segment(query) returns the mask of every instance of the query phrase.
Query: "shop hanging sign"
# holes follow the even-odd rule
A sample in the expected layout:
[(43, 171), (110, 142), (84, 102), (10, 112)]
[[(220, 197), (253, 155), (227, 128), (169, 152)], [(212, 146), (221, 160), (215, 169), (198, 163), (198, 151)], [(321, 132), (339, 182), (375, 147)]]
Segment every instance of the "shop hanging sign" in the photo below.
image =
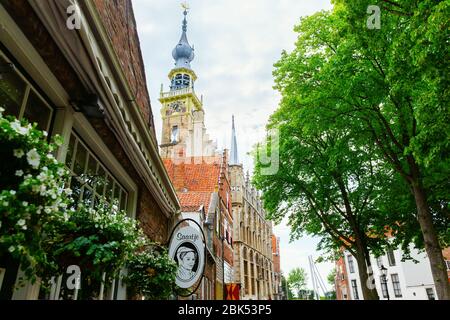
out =
[(196, 291), (201, 281), (205, 266), (205, 250), (206, 250), (204, 233), (199, 224), (194, 219), (182, 219), (174, 228), (170, 239), (169, 248), (169, 256), (177, 263), (178, 267), (176, 278), (176, 285), (182, 289), (186, 289), (189, 293), (189, 295)]

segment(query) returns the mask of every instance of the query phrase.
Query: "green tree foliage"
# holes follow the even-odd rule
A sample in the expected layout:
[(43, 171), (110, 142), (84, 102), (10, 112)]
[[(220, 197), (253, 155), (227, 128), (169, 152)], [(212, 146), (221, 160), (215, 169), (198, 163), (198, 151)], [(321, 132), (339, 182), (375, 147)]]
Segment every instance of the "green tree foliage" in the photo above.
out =
[[(360, 268), (361, 256), (368, 262), (368, 250), (379, 252), (386, 244), (382, 239), (388, 227), (394, 232), (396, 243), (402, 243), (404, 249), (412, 240), (417, 246), (425, 248), (431, 264), (434, 281), (440, 299), (450, 299), (450, 293), (441, 248), (449, 243), (450, 112), (448, 106), (449, 59), (448, 48), (450, 3), (446, 1), (391, 1), (335, 0), (333, 12), (321, 12), (302, 20), (295, 30), (299, 35), (294, 51), (290, 53), (283, 52), (274, 72), (276, 87), (282, 95), (280, 107), (271, 118), (267, 128), (278, 128), (280, 133), (280, 170), (273, 176), (264, 176), (260, 174), (261, 164), (257, 162), (254, 181), (264, 192), (265, 204), (271, 216), (277, 220), (289, 213), (293, 236), (298, 236), (304, 232), (324, 236), (323, 246), (328, 248), (344, 245), (354, 254)], [(369, 30), (366, 25), (368, 17), (367, 7), (377, 3), (381, 9), (381, 28)]]
[[(408, 186), (414, 198), (417, 214), (417, 219), (406, 216), (398, 230), (407, 232), (406, 236), (414, 236), (417, 242), (422, 241), (429, 258), (438, 295), (442, 299), (450, 299), (450, 291), (441, 249), (449, 244), (449, 209), (450, 144), (449, 74), (449, 53), (448, 48), (450, 3), (446, 1), (378, 1), (383, 13), (381, 29), (368, 31), (361, 27), (366, 22), (361, 13), (371, 1), (336, 1), (336, 15), (343, 21), (344, 35), (342, 43), (346, 45), (346, 52), (339, 52), (333, 57), (334, 63), (333, 72), (343, 71), (346, 93), (339, 96), (352, 97), (350, 101), (336, 105), (334, 109), (341, 114), (352, 114), (344, 118), (361, 122), (368, 135), (367, 140), (375, 144), (385, 163), (391, 166)], [(356, 57), (346, 67), (338, 61), (348, 53)]]
[(300, 291), (306, 287), (307, 277), (306, 271), (302, 268), (296, 268), (292, 270), (291, 270), (288, 275), (288, 281), (289, 287), (294, 289), (297, 295), (297, 297), (300, 297)]
[(336, 291), (330, 291), (326, 293), (325, 299), (328, 300), (336, 300)]
[(294, 296), (294, 294), (291, 289), (289, 285), (288, 281), (284, 275), (282, 275), (281, 280), (282, 285), (282, 289), (284, 293), (285, 296), (286, 294), (286, 299), (289, 300), (293, 298)]
[(336, 269), (335, 268), (328, 274), (327, 279), (328, 283), (332, 286), (336, 285), (335, 284), (336, 273)]
[(139, 295), (143, 296), (147, 299), (155, 300), (166, 299), (175, 291), (175, 281), (177, 269), (177, 265), (169, 256), (166, 248), (156, 244), (149, 244), (140, 252), (133, 255), (127, 264), (128, 276), (124, 279), (129, 287), (132, 296)]
[(334, 269), (328, 274), (327, 278), (327, 282), (331, 285), (333, 290), (326, 293), (326, 299), (335, 300), (336, 298), (336, 290), (335, 286), (336, 272), (336, 268), (332, 268)]
[[(383, 238), (370, 238), (366, 232), (372, 227), (371, 233), (379, 232), (373, 228), (378, 220), (385, 220), (385, 213), (377, 210), (375, 204), (384, 192), (384, 186), (390, 181), (390, 172), (382, 166), (377, 165), (373, 147), (368, 147), (360, 142), (346, 127), (347, 123), (340, 118), (328, 117), (326, 110), (319, 114), (313, 98), (305, 94), (312, 92), (316, 84), (306, 79), (326, 64), (326, 55), (320, 50), (301, 45), (290, 55), (284, 53), (281, 60), (276, 64), (277, 69), (275, 73), (277, 87), (283, 95), (283, 99), (278, 110), (271, 116), (269, 128), (277, 128), (279, 133), (279, 169), (274, 175), (266, 176), (261, 173), (261, 163), (257, 160), (254, 181), (264, 194), (264, 202), (271, 218), (279, 221), (283, 217), (288, 214), (292, 238), (300, 238), (304, 233), (322, 236), (320, 248), (334, 252), (344, 245), (357, 259), (362, 283), (366, 283), (368, 278), (367, 268), (370, 264), (368, 249), (383, 246)], [(315, 29), (324, 24), (329, 26), (328, 15), (319, 14), (303, 21), (301, 25), (299, 42), (309, 42), (311, 35), (306, 32), (310, 28)], [(376, 290), (362, 290), (366, 299), (377, 298)], [(303, 81), (294, 80), (304, 77)]]

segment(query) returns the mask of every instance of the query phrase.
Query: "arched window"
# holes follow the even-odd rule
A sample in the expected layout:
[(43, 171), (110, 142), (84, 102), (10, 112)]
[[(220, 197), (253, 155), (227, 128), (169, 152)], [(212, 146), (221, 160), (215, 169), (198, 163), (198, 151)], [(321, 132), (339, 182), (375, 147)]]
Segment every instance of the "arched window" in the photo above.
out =
[(244, 246), (242, 251), (243, 253), (243, 264), (244, 270), (243, 268), (244, 280), (244, 292), (245, 294), (249, 294), (249, 269), (248, 271), (249, 266), (249, 262), (247, 248), (245, 247)]

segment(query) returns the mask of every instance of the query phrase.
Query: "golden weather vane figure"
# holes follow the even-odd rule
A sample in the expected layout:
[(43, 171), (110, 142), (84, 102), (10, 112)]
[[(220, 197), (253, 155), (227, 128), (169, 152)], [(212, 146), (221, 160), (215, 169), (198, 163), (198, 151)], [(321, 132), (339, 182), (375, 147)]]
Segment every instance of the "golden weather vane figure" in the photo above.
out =
[(182, 3), (181, 4), (182, 8), (186, 11), (188, 11), (190, 8), (186, 1)]

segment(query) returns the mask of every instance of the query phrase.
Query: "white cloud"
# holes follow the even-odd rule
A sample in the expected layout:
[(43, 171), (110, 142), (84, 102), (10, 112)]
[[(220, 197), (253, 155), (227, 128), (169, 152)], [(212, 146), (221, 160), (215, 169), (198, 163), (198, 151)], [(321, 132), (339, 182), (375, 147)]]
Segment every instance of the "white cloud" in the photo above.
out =
[[(195, 46), (195, 58), (191, 65), (197, 74), (196, 93), (203, 94), (207, 129), (211, 138), (218, 141), (220, 147), (230, 147), (231, 115), (235, 116), (240, 161), (251, 171), (252, 167), (251, 158), (245, 154), (265, 136), (264, 128), (270, 114), (276, 109), (279, 102), (279, 94), (273, 90), (273, 64), (278, 60), (283, 49), (292, 50), (296, 39), (293, 28), (299, 21), (300, 17), (312, 14), (320, 10), (332, 8), (329, 0), (224, 0), (220, 1), (202, 0), (190, 0), (189, 4), (191, 9), (188, 15), (188, 41)], [(181, 34), (182, 11), (179, 0), (134, 0), (133, 3), (146, 71), (149, 91), (158, 139), (160, 138), (161, 127), (159, 95), (161, 82), (167, 89), (169, 82), (167, 75), (173, 64), (171, 53)], [(299, 266), (308, 269), (307, 255), (317, 255), (315, 248), (316, 239), (307, 238), (288, 244), (289, 229), (285, 226), (276, 226), (275, 231), (281, 238), (281, 254), (282, 268), (286, 273), (293, 268)], [(331, 265), (317, 265), (324, 279), (329, 272)]]

